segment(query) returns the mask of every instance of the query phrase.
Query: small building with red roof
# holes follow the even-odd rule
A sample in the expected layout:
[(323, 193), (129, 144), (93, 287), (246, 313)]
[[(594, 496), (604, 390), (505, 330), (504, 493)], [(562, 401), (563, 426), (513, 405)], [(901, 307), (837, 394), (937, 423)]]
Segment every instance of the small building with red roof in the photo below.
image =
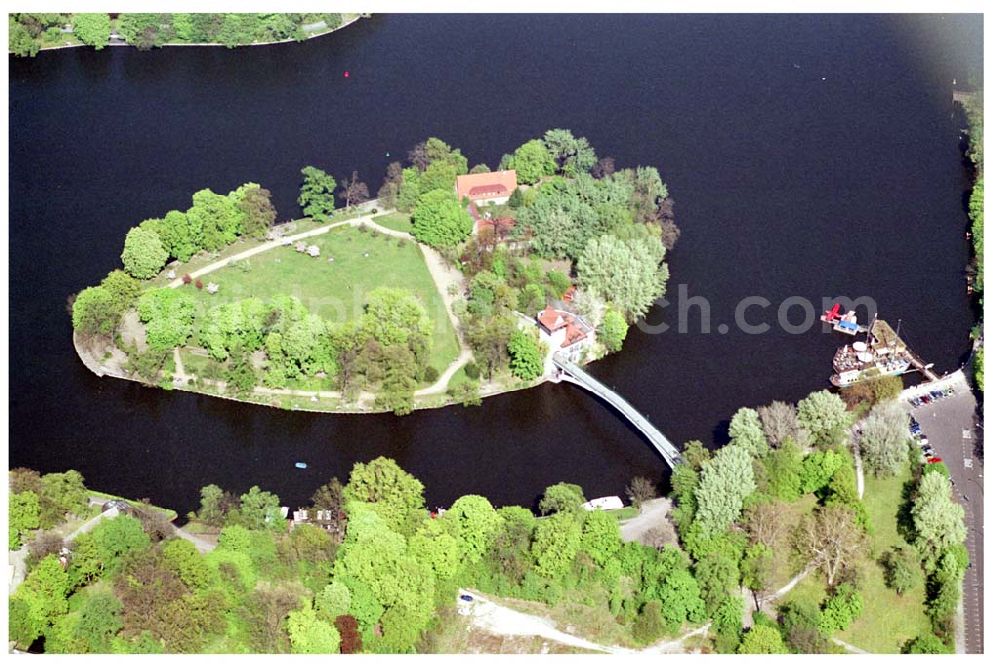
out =
[(517, 177), (515, 169), (502, 171), (461, 175), (456, 178), (455, 190), (457, 197), (460, 201), (467, 198), (473, 203), (482, 204), (491, 203), (499, 205), (505, 203), (517, 187)]
[(578, 362), (583, 355), (584, 350), (594, 342), (596, 336), (594, 327), (581, 316), (568, 310), (547, 305), (545, 309), (537, 313), (536, 319), (545, 334), (550, 338), (551, 342), (558, 345), (560, 351), (568, 357), (571, 361)]

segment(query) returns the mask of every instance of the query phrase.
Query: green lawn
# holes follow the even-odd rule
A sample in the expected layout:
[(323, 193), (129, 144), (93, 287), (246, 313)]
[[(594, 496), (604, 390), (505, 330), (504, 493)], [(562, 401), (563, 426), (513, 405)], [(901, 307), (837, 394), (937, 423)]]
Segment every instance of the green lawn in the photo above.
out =
[(379, 215), (371, 218), (378, 224), (387, 228), (408, 233), (412, 233), (413, 226), (409, 215), (397, 212)]
[(870, 512), (873, 528), (871, 541), (873, 558), (866, 560), (863, 565), (864, 580), (861, 591), (864, 602), (864, 611), (858, 621), (838, 636), (844, 640), (872, 652), (898, 653), (903, 643), (916, 636), (932, 631), (923, 608), (925, 595), (923, 582), (902, 596), (885, 586), (882, 568), (875, 561), (890, 547), (905, 543), (897, 531), (896, 514), (902, 501), (903, 484), (908, 480), (908, 473), (887, 479), (879, 479), (866, 475), (864, 502)]
[[(930, 624), (923, 610), (924, 594), (923, 582), (902, 596), (885, 586), (882, 567), (876, 562), (882, 553), (890, 547), (904, 543), (896, 528), (896, 513), (902, 501), (902, 488), (908, 477), (904, 474), (890, 479), (877, 479), (866, 475), (864, 502), (872, 518), (873, 533), (870, 537), (871, 556), (864, 559), (860, 565), (860, 592), (863, 599), (863, 613), (846, 631), (836, 633), (836, 637), (869, 652), (882, 653), (898, 653), (903, 643), (917, 636), (931, 631)], [(825, 596), (825, 579), (817, 572), (800, 582), (784, 600), (801, 599), (821, 603)]]
[(266, 300), (280, 294), (289, 294), (298, 298), (312, 311), (332, 321), (344, 322), (361, 316), (369, 292), (380, 286), (405, 288), (414, 292), (427, 310), (434, 327), (432, 334), (431, 364), (441, 372), (458, 356), (459, 350), (456, 336), (418, 246), (414, 243), (376, 233), (367, 233), (351, 227), (338, 227), (325, 234), (306, 239), (320, 248), (321, 256), (314, 258), (288, 247), (279, 247), (203, 276), (204, 283), (215, 282), (221, 287), (215, 296), (189, 285), (181, 287), (193, 293), (204, 307), (254, 296)]

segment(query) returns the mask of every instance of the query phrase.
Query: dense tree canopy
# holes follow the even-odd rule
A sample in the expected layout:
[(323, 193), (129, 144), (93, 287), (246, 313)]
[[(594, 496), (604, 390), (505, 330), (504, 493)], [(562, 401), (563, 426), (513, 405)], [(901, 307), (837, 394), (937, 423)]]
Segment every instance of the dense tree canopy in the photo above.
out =
[(647, 236), (626, 240), (607, 235), (589, 241), (580, 258), (577, 267), (580, 284), (620, 308), (629, 320), (634, 321), (646, 314), (656, 298), (664, 293), (668, 271), (665, 264), (661, 264), (664, 254), (663, 245), (657, 237)]
[(414, 236), (417, 240), (438, 248), (453, 247), (465, 241), (471, 233), (472, 221), (452, 192), (442, 189), (435, 189), (421, 195), (417, 202), (412, 215)]
[(121, 258), (126, 272), (133, 277), (140, 279), (146, 279), (154, 277), (164, 266), (169, 255), (164, 248), (158, 235), (153, 231), (141, 228), (132, 228), (126, 236), (125, 243)]
[(843, 442), (846, 434), (845, 429), (851, 423), (852, 418), (839, 396), (828, 391), (816, 391), (798, 402), (798, 420), (809, 434), (816, 445), (822, 448), (831, 448)]
[(80, 13), (73, 16), (73, 32), (82, 42), (99, 50), (108, 45), (111, 28), (110, 16), (105, 13)]

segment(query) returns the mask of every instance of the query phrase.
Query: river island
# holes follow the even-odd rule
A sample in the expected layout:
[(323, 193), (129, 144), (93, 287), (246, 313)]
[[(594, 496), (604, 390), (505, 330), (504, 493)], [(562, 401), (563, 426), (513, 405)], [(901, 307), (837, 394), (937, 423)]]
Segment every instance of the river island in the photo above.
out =
[(668, 271), (664, 258), (679, 236), (666, 186), (655, 167), (617, 169), (612, 157), (599, 158), (586, 138), (555, 128), (502, 156), (496, 171), (481, 163), (470, 168), (462, 152), (434, 136), (410, 150), (407, 167), (393, 161), (374, 200), (356, 172), (341, 181), (313, 165), (303, 168), (299, 202), (304, 217), (279, 223), (267, 189), (250, 182), (225, 195), (205, 189), (193, 195), (191, 208), (144, 221), (127, 233), (121, 255), (123, 266), (72, 299), (74, 343), (83, 362), (97, 374), (287, 409), (335, 412), (407, 412), (452, 404), (477, 405), (484, 396), (530, 387), (554, 376), (557, 360), (581, 365), (622, 349), (629, 325), (641, 318), (664, 292)]

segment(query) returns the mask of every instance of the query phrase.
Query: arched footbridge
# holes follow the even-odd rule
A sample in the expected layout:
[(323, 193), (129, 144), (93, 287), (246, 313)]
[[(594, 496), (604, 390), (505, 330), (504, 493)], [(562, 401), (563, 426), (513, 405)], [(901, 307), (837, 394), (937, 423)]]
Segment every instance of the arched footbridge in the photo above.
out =
[(558, 372), (559, 379), (572, 382), (597, 395), (614, 408), (640, 431), (649, 440), (671, 469), (682, 463), (681, 453), (655, 426), (617, 393), (590, 375), (579, 366), (569, 360), (559, 352), (553, 354), (553, 362)]

